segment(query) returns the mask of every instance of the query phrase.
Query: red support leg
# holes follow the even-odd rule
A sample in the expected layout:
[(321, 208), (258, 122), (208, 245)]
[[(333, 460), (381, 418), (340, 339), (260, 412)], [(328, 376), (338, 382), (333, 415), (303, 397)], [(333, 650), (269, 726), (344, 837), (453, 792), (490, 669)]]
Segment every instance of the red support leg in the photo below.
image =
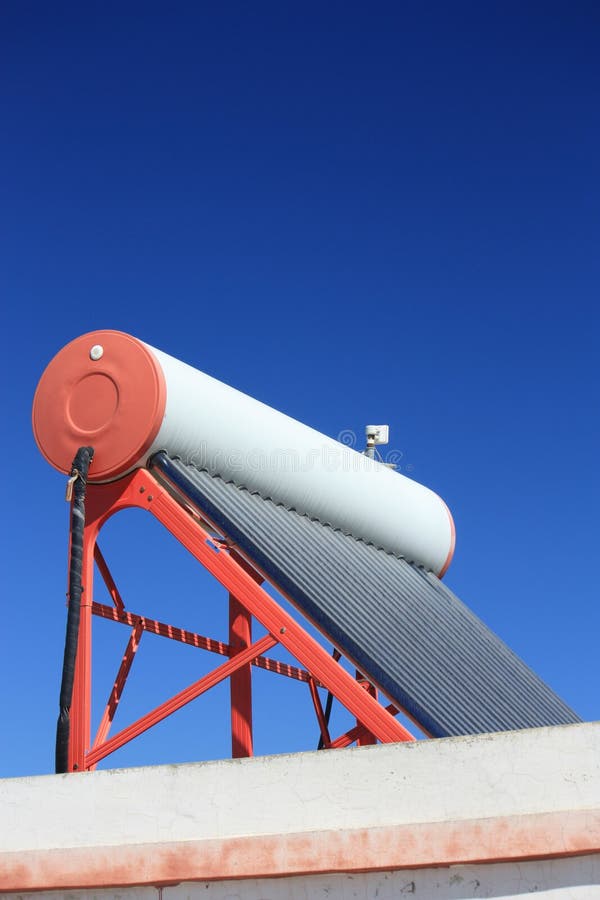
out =
[(71, 712), (68, 767), (70, 771), (82, 771), (85, 767), (85, 755), (90, 746), (91, 734), (91, 667), (92, 645), (92, 611), (95, 533), (87, 527), (84, 532), (82, 574), (83, 591), (81, 599), (79, 631)]
[[(253, 755), (252, 704), (251, 664), (248, 663), (235, 671), (230, 677), (231, 717), (232, 758), (249, 757)], [(249, 647), (252, 641), (251, 633), (252, 617), (246, 609), (233, 595), (229, 593), (229, 642), (232, 657)]]

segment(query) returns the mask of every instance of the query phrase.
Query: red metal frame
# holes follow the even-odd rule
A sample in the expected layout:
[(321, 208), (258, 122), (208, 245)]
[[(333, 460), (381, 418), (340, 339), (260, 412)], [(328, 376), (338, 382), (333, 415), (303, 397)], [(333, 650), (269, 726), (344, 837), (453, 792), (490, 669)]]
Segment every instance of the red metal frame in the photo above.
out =
[[(69, 771), (92, 769), (111, 753), (226, 678), (230, 679), (232, 750), (234, 758), (253, 754), (251, 670), (253, 666), (308, 683), (325, 748), (335, 748), (351, 744), (415, 740), (395, 717), (399, 710), (379, 704), (375, 689), (363, 679), (356, 680), (318, 642), (261, 587), (263, 577), (223, 541), (215, 541), (192, 510), (184, 509), (147, 470), (141, 469), (114, 483), (88, 486), (82, 577), (83, 589), (71, 721)], [(148, 509), (229, 592), (229, 640), (228, 644), (127, 611), (96, 540), (102, 526), (115, 513), (130, 506)], [(145, 631), (228, 657), (227, 661), (113, 736), (109, 734), (128, 675)], [(95, 738), (91, 740), (91, 697), (92, 619), (94, 615), (131, 627), (131, 633)], [(317, 688), (324, 687), (356, 718), (357, 726), (332, 741)], [(113, 601), (113, 607), (92, 600), (95, 562)], [(299, 661), (299, 668), (265, 656), (265, 652), (279, 643)], [(252, 643), (252, 618), (266, 629), (266, 636)]]

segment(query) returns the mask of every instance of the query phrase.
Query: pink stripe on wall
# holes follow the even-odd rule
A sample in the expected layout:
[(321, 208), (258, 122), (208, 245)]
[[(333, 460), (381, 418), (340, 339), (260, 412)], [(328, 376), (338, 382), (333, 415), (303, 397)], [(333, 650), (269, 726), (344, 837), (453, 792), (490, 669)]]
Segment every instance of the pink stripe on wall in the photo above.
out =
[(16, 891), (116, 887), (249, 878), (444, 866), (465, 863), (488, 863), (564, 857), (600, 852), (600, 810), (573, 810), (571, 811), (373, 828), (242, 837), (196, 841), (42, 850), (0, 853), (0, 891)]

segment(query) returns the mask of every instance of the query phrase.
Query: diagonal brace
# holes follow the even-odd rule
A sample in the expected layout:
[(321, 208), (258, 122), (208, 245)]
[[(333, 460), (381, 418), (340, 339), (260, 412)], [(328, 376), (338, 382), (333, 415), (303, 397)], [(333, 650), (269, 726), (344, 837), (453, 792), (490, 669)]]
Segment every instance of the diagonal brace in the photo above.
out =
[(249, 663), (252, 659), (275, 646), (279, 641), (270, 634), (268, 634), (210, 673), (200, 679), (133, 723), (99, 746), (95, 747), (86, 755), (85, 768), (88, 769), (94, 766), (103, 758), (121, 747), (228, 677), (240, 667)]

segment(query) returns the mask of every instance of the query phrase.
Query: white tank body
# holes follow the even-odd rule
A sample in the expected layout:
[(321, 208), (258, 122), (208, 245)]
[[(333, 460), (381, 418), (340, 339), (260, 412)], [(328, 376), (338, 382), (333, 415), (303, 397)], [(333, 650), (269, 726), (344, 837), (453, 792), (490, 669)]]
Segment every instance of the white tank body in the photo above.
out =
[(427, 569), (440, 574), (449, 561), (454, 542), (453, 524), (447, 506), (433, 491), (286, 415), (154, 348), (149, 348), (161, 364), (167, 384), (167, 403), (164, 421), (148, 455), (163, 449), (183, 460), (234, 482), (286, 506), (423, 565)]

